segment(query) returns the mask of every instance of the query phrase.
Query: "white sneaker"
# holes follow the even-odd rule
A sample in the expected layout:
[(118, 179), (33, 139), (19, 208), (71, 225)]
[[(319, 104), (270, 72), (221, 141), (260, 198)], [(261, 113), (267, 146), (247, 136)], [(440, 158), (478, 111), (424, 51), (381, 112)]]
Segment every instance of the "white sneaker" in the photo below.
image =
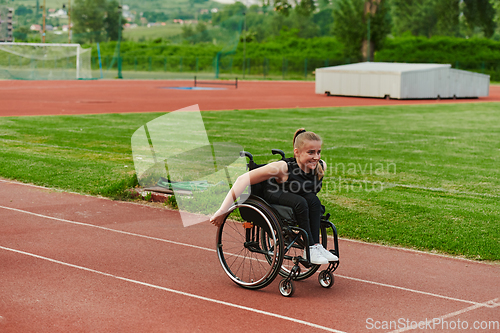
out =
[(339, 261), (339, 258), (335, 255), (329, 251), (325, 249), (322, 245), (323, 244), (317, 244), (317, 246), (322, 256), (326, 258), (329, 262), (334, 262)]
[[(323, 256), (321, 252), (321, 251), (317, 245), (314, 245), (309, 247), (310, 255), (310, 262), (313, 264), (319, 265), (324, 264), (328, 264), (328, 259)], [(304, 259), (306, 256), (306, 254), (304, 250)]]

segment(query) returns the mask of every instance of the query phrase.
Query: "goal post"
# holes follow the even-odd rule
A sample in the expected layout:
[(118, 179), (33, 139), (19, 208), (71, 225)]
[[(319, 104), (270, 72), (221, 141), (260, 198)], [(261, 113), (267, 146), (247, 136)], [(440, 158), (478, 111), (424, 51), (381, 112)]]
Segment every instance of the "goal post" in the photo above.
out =
[(91, 48), (83, 49), (80, 44), (29, 43), (22, 43), (4, 42), (0, 44), (0, 79), (52, 80), (83, 79), (91, 79)]

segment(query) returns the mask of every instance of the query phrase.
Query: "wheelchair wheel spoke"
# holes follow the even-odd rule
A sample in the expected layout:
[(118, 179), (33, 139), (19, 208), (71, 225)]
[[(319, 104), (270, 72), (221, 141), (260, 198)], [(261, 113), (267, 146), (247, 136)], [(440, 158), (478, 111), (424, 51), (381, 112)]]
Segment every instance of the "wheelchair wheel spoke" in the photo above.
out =
[[(271, 282), (277, 274), (283, 257), (281, 248), (277, 248), (275, 243), (280, 244), (275, 237), (281, 237), (280, 233), (275, 231), (278, 225), (272, 220), (262, 213), (257, 213), (264, 218), (258, 223), (242, 222), (226, 219), (219, 229), (217, 243), (217, 252), (221, 263), (228, 276), (236, 283), (244, 287), (254, 289), (263, 287)], [(268, 235), (264, 238), (271, 240), (268, 247), (262, 247), (262, 241), (264, 235)], [(258, 211), (255, 207), (243, 204), (245, 209)], [(273, 234), (268, 234), (271, 229)]]

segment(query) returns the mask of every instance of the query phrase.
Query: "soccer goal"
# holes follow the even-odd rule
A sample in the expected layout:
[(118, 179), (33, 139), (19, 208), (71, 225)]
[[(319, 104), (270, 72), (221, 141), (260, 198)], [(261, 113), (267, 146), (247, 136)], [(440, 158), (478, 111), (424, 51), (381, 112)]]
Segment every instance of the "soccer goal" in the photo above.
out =
[(0, 79), (50, 80), (87, 79), (92, 78), (91, 69), (91, 48), (84, 49), (78, 44), (25, 43), (19, 43), (5, 42), (0, 44)]

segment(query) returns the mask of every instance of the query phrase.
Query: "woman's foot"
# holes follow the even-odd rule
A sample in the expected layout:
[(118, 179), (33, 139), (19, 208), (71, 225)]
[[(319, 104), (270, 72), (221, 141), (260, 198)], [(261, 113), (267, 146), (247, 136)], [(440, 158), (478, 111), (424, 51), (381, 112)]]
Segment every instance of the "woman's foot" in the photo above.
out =
[(329, 251), (325, 249), (322, 245), (323, 244), (316, 244), (317, 248), (318, 247), (321, 254), (324, 257), (330, 262), (334, 262), (339, 261), (339, 258), (335, 255)]
[[(321, 250), (318, 246), (318, 244), (309, 247), (310, 257), (310, 262), (317, 265), (328, 264), (328, 259), (323, 256)], [(304, 250), (304, 258), (306, 258), (306, 254)]]

